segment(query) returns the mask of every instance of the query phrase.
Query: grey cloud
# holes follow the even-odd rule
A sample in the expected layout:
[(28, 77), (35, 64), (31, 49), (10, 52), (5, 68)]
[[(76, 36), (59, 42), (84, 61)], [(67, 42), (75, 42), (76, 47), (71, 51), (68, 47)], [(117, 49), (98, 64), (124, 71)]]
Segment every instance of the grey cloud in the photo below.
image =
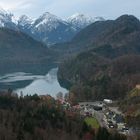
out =
[(82, 13), (88, 14), (92, 16), (102, 16), (106, 18), (115, 18), (123, 14), (132, 14), (138, 17), (140, 17), (139, 6), (140, 8), (140, 1), (138, 0), (12, 0), (12, 3), (11, 0), (0, 0), (0, 6), (1, 6), (6, 9), (8, 9), (13, 12), (14, 12), (16, 16), (18, 16), (22, 14), (26, 14), (32, 17), (37, 17), (43, 13), (43, 12), (48, 11), (59, 16), (64, 18), (69, 16), (77, 12)]

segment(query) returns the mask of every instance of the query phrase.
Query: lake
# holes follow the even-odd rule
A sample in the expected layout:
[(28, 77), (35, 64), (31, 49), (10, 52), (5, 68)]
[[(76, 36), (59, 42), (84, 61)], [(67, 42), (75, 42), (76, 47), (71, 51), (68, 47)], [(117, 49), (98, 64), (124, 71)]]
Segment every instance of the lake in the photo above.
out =
[(14, 90), (14, 92), (16, 92), (19, 96), (22, 92), (23, 95), (34, 95), (32, 94), (44, 95), (48, 94), (54, 97), (55, 97), (58, 92), (62, 92), (64, 94), (68, 92), (65, 88), (61, 87), (59, 83), (57, 78), (57, 74), (58, 68), (53, 68), (45, 75), (35, 75), (31, 73), (27, 73), (21, 72), (12, 73), (0, 76), (0, 88), (2, 89), (6, 89), (10, 88)]

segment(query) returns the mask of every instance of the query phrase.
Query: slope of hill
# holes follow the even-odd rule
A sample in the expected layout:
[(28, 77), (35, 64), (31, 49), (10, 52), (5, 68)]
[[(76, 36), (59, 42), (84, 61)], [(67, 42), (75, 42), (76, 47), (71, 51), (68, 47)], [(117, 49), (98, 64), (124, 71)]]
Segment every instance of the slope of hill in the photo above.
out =
[[(24, 71), (31, 70), (38, 71), (38, 73), (41, 69), (43, 70), (47, 69), (47, 64), (49, 64), (52, 55), (50, 55), (51, 53), (43, 44), (37, 41), (36, 41), (27, 35), (20, 32), (18, 32), (11, 30), (2, 28), (1, 30), (0, 28), (0, 72), (2, 73), (16, 71)], [(40, 66), (42, 67), (39, 67)]]
[(95, 55), (90, 52), (89, 53), (85, 53), (78, 55), (75, 59), (69, 60), (60, 65), (58, 76), (60, 83), (63, 86), (70, 85), (66, 88), (72, 89), (70, 90), (75, 93), (77, 98), (80, 100), (91, 100), (109, 98), (116, 99), (125, 97), (128, 91), (132, 89), (136, 84), (140, 83), (140, 64), (138, 60), (140, 59), (140, 56), (129, 55), (120, 57), (112, 61), (106, 58), (99, 56)]
[(139, 131), (135, 131), (139, 128), (140, 128), (140, 121), (139, 123), (140, 117), (140, 88), (137, 88), (137, 86), (135, 87), (130, 91), (129, 91), (127, 96), (126, 96), (124, 100), (121, 100), (119, 104), (120, 104), (120, 108), (125, 115), (128, 126), (129, 125), (134, 128), (134, 132), (139, 134)]

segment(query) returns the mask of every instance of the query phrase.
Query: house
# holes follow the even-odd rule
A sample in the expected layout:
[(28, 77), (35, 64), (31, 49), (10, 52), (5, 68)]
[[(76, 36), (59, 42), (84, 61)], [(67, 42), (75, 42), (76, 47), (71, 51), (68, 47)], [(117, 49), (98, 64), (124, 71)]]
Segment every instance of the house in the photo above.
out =
[(104, 99), (103, 102), (107, 104), (109, 104), (113, 103), (113, 101), (109, 99)]

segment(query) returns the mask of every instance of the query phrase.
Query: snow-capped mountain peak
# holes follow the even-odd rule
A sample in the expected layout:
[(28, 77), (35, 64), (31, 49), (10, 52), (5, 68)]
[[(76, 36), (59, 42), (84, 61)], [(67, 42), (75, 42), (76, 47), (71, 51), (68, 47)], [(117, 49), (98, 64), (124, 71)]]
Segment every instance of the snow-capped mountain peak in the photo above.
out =
[(0, 14), (8, 14), (6, 10), (4, 10), (1, 6), (0, 8)]
[(87, 20), (87, 16), (83, 14), (77, 13), (68, 18), (69, 19), (73, 19), (86, 18)]
[(81, 29), (89, 25), (90, 24), (95, 22), (98, 21), (105, 20), (101, 17), (96, 17), (94, 18), (90, 16), (82, 14), (77, 13), (73, 15), (67, 19), (68, 22), (74, 26)]
[(87, 26), (88, 25), (93, 22), (93, 18), (89, 16), (87, 16), (83, 14), (81, 14), (77, 13), (73, 15), (67, 19), (68, 22), (74, 26), (78, 28), (83, 28)]
[(0, 27), (5, 27), (15, 29), (16, 27), (15, 28), (16, 22), (14, 15), (9, 12), (4, 10), (4, 9), (0, 7)]
[(60, 23), (67, 24), (67, 23), (60, 18), (48, 12), (47, 12), (42, 15), (35, 21), (33, 26), (38, 29), (42, 28), (44, 26), (45, 29), (49, 29), (47, 30), (50, 31), (57, 28), (58, 27)]
[(61, 18), (59, 18), (55, 15), (52, 14), (48, 12), (45, 12), (44, 14), (39, 17), (43, 19), (48, 19), (48, 20), (50, 19), (59, 20), (57, 19), (61, 20)]
[(104, 21), (106, 20), (102, 17), (94, 17), (94, 22), (99, 21)]
[(19, 18), (18, 23), (21, 27), (22, 26), (31, 25), (33, 22), (33, 20), (27, 16), (25, 15), (23, 15)]

